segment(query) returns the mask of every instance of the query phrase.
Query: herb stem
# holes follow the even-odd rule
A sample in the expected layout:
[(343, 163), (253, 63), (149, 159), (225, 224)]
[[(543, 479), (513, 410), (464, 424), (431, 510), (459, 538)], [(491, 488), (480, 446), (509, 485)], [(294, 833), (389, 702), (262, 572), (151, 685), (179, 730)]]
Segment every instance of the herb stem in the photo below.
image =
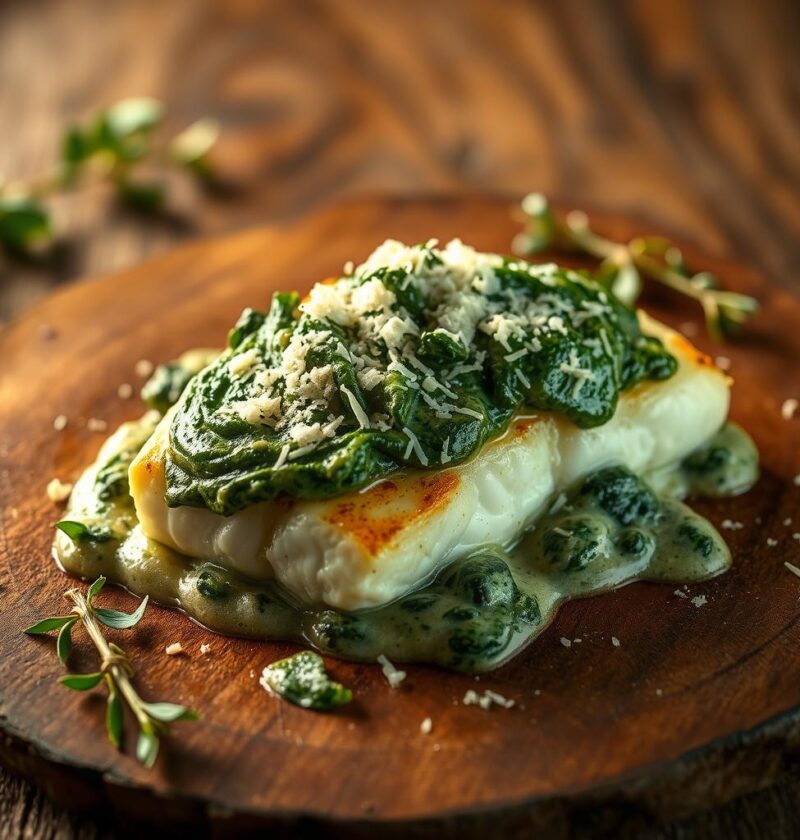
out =
[[(704, 310), (708, 332), (716, 339), (735, 331), (749, 316), (758, 310), (758, 302), (750, 296), (718, 288), (714, 277), (704, 271), (689, 277), (683, 270), (680, 251), (658, 238), (641, 237), (624, 244), (607, 239), (591, 229), (587, 215), (581, 211), (571, 211), (562, 218), (553, 213), (545, 197), (539, 194), (531, 194), (522, 202), (522, 210), (527, 220), (526, 229), (514, 242), (524, 253), (532, 253), (558, 247), (579, 251), (601, 261), (601, 269), (606, 269), (606, 283), (627, 305), (633, 305), (641, 287), (640, 276), (646, 276), (667, 287), (698, 302)], [(623, 274), (633, 275), (635, 283), (620, 283)]]
[(91, 607), (80, 590), (72, 589), (65, 594), (75, 603), (73, 611), (77, 614), (100, 655), (101, 663), (100, 670), (105, 674), (109, 674), (119, 692), (123, 696), (137, 720), (141, 728), (152, 727), (152, 722), (143, 707), (143, 702), (130, 681), (129, 674), (130, 666), (124, 654), (114, 652), (105, 638), (93, 614)]

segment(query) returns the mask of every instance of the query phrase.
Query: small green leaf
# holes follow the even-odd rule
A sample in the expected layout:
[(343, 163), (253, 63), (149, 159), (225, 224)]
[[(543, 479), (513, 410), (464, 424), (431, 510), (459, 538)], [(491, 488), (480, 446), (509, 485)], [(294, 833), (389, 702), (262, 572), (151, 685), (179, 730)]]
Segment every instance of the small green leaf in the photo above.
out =
[(87, 595), (87, 601), (90, 605), (93, 600), (103, 588), (106, 582), (106, 578), (102, 576), (94, 581), (90, 586)]
[(159, 721), (167, 723), (179, 720), (196, 720), (200, 717), (198, 713), (181, 705), (165, 702), (143, 704), (145, 711), (153, 718)]
[(95, 145), (90, 135), (84, 133), (80, 127), (72, 126), (65, 133), (62, 139), (61, 150), (61, 180), (66, 186), (73, 183), (83, 164), (92, 154), (95, 150)]
[(76, 616), (70, 615), (46, 618), (23, 630), (23, 632), (29, 635), (38, 635), (53, 631), (61, 628), (68, 623), (72, 622)]
[(74, 541), (84, 538), (88, 534), (90, 529), (83, 523), (75, 521), (63, 520), (56, 524), (56, 528), (65, 533), (68, 537)]
[(57, 638), (56, 650), (59, 661), (65, 665), (73, 646), (71, 634), (72, 629), (77, 621), (77, 617), (71, 621), (66, 623), (62, 626)]
[(106, 673), (106, 681), (109, 694), (107, 702), (106, 715), (106, 725), (108, 737), (111, 743), (118, 749), (120, 749), (123, 729), (123, 707), (112, 678)]
[(166, 190), (163, 184), (151, 183), (152, 184), (138, 183), (124, 180), (117, 183), (118, 197), (127, 205), (138, 212), (147, 213), (152, 213), (158, 210), (165, 204)]
[(144, 614), (150, 596), (145, 596), (135, 611), (129, 614), (117, 610), (101, 608), (95, 608), (94, 613), (98, 620), (107, 626), (116, 629), (127, 629), (136, 625), (141, 619)]
[(11, 251), (20, 252), (28, 252), (51, 237), (51, 225), (49, 213), (44, 206), (34, 199), (28, 198), (0, 198), (0, 243)]
[(143, 765), (149, 769), (154, 766), (159, 750), (159, 739), (156, 733), (150, 729), (142, 729), (139, 736), (137, 744), (137, 758)]
[(139, 133), (148, 132), (157, 126), (163, 117), (163, 105), (156, 99), (144, 97), (122, 99), (106, 111), (105, 118), (109, 128), (117, 138), (124, 138)]
[(98, 685), (103, 676), (102, 672), (84, 674), (71, 674), (65, 675), (59, 678), (59, 682), (66, 687), (78, 691), (85, 691), (90, 690)]
[(83, 540), (100, 543), (110, 540), (112, 536), (110, 532), (101, 528), (92, 528), (81, 522), (68, 520), (62, 520), (56, 524), (56, 527), (67, 535), (74, 542), (79, 540)]
[(169, 147), (170, 154), (177, 163), (203, 178), (208, 177), (211, 172), (209, 153), (219, 137), (220, 129), (218, 121), (210, 118), (204, 118), (195, 122), (173, 139)]

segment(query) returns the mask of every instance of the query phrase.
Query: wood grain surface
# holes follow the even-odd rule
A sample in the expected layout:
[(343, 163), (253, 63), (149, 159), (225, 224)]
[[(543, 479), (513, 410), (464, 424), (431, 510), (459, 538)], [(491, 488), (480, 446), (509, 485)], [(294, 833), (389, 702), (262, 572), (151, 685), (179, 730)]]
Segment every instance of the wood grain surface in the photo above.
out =
[[(144, 221), (118, 211), (103, 191), (64, 197), (53, 204), (63, 238), (52, 255), (33, 263), (0, 260), (0, 323), (49, 291), (74, 279), (123, 267), (190, 237), (298, 216), (335, 198), (379, 191), (404, 194), (470, 188), (521, 192), (538, 188), (561, 195), (569, 203), (630, 212), (686, 235), (709, 253), (741, 257), (762, 268), (772, 282), (796, 287), (800, 263), (800, 171), (797, 138), (800, 127), (800, 9), (794, 0), (679, 0), (522, 2), (303, 0), (294, 3), (199, 0), (115, 0), (8, 0), (0, 5), (0, 178), (30, 178), (48, 169), (65, 125), (127, 95), (152, 94), (167, 102), (171, 132), (208, 113), (224, 125), (217, 161), (232, 185), (227, 194), (206, 200), (182, 189), (173, 194), (175, 212), (167, 220)], [(664, 832), (663, 836), (795, 837), (800, 789), (794, 776), (775, 791)], [(53, 810), (32, 788), (0, 771), (0, 832), (32, 838), (94, 836), (98, 824)]]
[[(275, 288), (305, 288), (351, 259), (359, 260), (388, 235), (409, 241), (459, 236), (483, 249), (506, 250), (515, 230), (510, 200), (461, 197), (457, 199), (363, 201), (343, 205), (286, 227), (268, 227), (190, 245), (120, 274), (71, 288), (38, 304), (0, 337), (7, 372), (0, 384), (0, 422), (5, 433), (0, 504), (5, 517), (0, 562), (3, 625), (0, 631), (0, 688), (4, 759), (23, 772), (36, 772), (52, 794), (76, 806), (108, 808), (130, 820), (190, 820), (226, 833), (253, 828), (263, 818), (281, 832), (305, 827), (341, 836), (438, 832), (440, 836), (484, 836), (490, 825), (500, 837), (531, 830), (563, 833), (609, 826), (618, 834), (679, 817), (761, 787), (781, 775), (800, 743), (799, 582), (782, 564), (800, 558), (800, 546), (785, 518), (800, 520), (800, 492), (791, 479), (800, 471), (795, 423), (781, 418), (784, 397), (800, 391), (799, 301), (736, 264), (688, 253), (693, 266), (718, 272), (728, 287), (757, 294), (764, 307), (743, 340), (725, 348), (736, 380), (732, 415), (753, 433), (763, 456), (763, 477), (751, 494), (697, 506), (714, 520), (739, 519), (747, 527), (728, 534), (736, 562), (730, 574), (690, 589), (709, 600), (700, 608), (665, 585), (637, 584), (606, 596), (567, 605), (539, 641), (508, 665), (479, 679), (414, 665), (402, 690), (391, 691), (378, 668), (331, 660), (332, 673), (355, 689), (356, 704), (339, 714), (315, 715), (270, 699), (256, 683), (261, 667), (294, 647), (217, 637), (175, 612), (154, 607), (125, 644), (139, 668), (142, 691), (202, 709), (204, 717), (170, 741), (165, 759), (149, 774), (126, 755), (115, 754), (102, 737), (101, 710), (93, 698), (65, 697), (53, 682), (60, 671), (50, 640), (21, 638), (18, 629), (56, 608), (67, 581), (53, 567), (47, 552), (58, 511), (43, 492), (51, 475), (72, 480), (96, 451), (101, 437), (85, 428), (89, 416), (115, 424), (141, 411), (135, 401), (119, 401), (116, 386), (133, 379), (137, 359), (166, 360), (190, 345), (215, 345), (244, 305), (264, 303)], [(694, 332), (699, 322), (696, 311), (667, 295), (651, 295), (647, 307), (655, 316)], [(466, 689), (489, 687), (518, 701), (513, 710), (488, 712), (461, 704)], [(653, 231), (649, 224), (596, 215), (601, 230), (622, 239)], [(167, 657), (164, 646), (180, 640), (188, 655)], [(71, 419), (64, 432), (53, 432), (52, 419), (61, 412)], [(434, 733), (420, 734), (419, 724), (430, 715)], [(130, 596), (115, 592), (112, 602), (131, 605)], [(560, 637), (583, 640), (565, 650)], [(203, 641), (213, 646), (208, 656), (198, 654)], [(90, 652), (79, 648), (79, 662), (88, 662)]]

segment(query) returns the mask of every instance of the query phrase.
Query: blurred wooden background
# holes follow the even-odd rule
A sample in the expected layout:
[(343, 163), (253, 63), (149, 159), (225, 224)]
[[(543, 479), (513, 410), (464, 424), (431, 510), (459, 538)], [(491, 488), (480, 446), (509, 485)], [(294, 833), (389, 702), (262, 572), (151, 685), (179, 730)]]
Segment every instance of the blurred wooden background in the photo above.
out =
[(168, 104), (167, 131), (176, 131), (201, 115), (217, 116), (224, 128), (216, 159), (235, 186), (224, 198), (198, 200), (188, 189), (173, 194), (175, 214), (169, 221), (143, 221), (116, 210), (98, 190), (57, 200), (55, 210), (65, 242), (45, 265), (7, 264), (0, 269), (0, 321), (57, 284), (79, 276), (110, 271), (189, 237), (297, 216), (339, 198), (376, 190), (399, 193), (467, 189), (521, 193), (537, 188), (579, 205), (631, 211), (697, 240), (705, 249), (740, 253), (782, 281), (797, 275), (800, 261), (800, 5), (796, 0), (650, 0), (646, 2), (525, 2), (297, 0), (293, 2), (177, 0), (167, 2), (7, 0), (0, 5), (0, 178), (30, 178), (49, 168), (66, 124), (128, 95), (153, 95)]
[[(0, 9), (0, 178), (33, 178), (54, 160), (64, 126), (128, 95), (154, 95), (168, 105), (167, 131), (176, 131), (200, 116), (215, 116), (224, 126), (216, 161), (232, 187), (222, 196), (201, 199), (187, 187), (176, 190), (170, 219), (144, 221), (116, 209), (101, 189), (61, 198), (53, 205), (63, 240), (51, 258), (39, 263), (0, 260), (0, 323), (54, 287), (79, 277), (114, 270), (190, 237), (299, 216), (321, 205), (356, 194), (475, 190), (520, 194), (536, 188), (578, 205), (635, 213), (658, 228), (677, 231), (712, 252), (726, 252), (750, 260), (777, 282), (797, 285), (800, 274), (800, 2), (789, 0), (652, 0), (646, 2), (409, 0), (289, 0), (285, 2), (157, 0), (4, 0)], [(789, 781), (785, 787), (732, 806), (694, 825), (716, 837), (795, 837), (800, 823), (800, 791)], [(98, 827), (55, 811), (29, 787), (0, 772), (0, 836), (92, 837), (104, 834)], [(651, 837), (694, 837), (692, 826), (679, 826)]]

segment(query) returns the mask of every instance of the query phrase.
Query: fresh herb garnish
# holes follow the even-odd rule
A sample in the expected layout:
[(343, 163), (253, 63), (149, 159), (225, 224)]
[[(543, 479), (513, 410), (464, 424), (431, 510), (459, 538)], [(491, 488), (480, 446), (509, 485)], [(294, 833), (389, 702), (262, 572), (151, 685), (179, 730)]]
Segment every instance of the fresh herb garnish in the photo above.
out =
[(614, 292), (615, 296), (630, 306), (634, 304), (642, 290), (642, 277), (645, 276), (697, 301), (702, 306), (709, 335), (718, 340), (736, 333), (745, 321), (758, 310), (758, 302), (750, 296), (720, 289), (718, 279), (708, 272), (691, 273), (687, 270), (680, 250), (663, 237), (638, 237), (625, 244), (612, 241), (599, 235), (591, 229), (588, 218), (584, 212), (573, 211), (561, 217), (554, 213), (544, 195), (532, 193), (523, 200), (521, 206), (525, 219), (525, 229), (514, 238), (514, 251), (527, 256), (549, 250), (578, 251), (602, 261), (595, 277)]
[(134, 673), (131, 663), (121, 647), (106, 640), (100, 628), (101, 624), (114, 629), (128, 629), (138, 624), (144, 614), (148, 601), (146, 596), (134, 612), (129, 614), (121, 611), (95, 606), (93, 602), (105, 584), (105, 577), (100, 577), (92, 583), (86, 595), (76, 588), (71, 589), (65, 594), (74, 604), (72, 611), (66, 615), (43, 619), (23, 631), (30, 635), (40, 635), (58, 630), (57, 653), (60, 662), (66, 663), (72, 648), (72, 629), (80, 621), (100, 655), (100, 668), (96, 672), (80, 674), (68, 674), (58, 679), (61, 684), (75, 691), (89, 691), (104, 681), (108, 694), (106, 716), (107, 737), (116, 748), (120, 748), (123, 731), (123, 700), (127, 703), (138, 724), (139, 734), (136, 754), (139, 761), (148, 768), (154, 765), (159, 751), (160, 737), (169, 733), (169, 724), (178, 720), (196, 720), (199, 714), (181, 705), (161, 702), (149, 704), (139, 696), (131, 681)]
[(107, 529), (100, 527), (91, 527), (82, 522), (70, 520), (63, 520), (55, 524), (56, 528), (60, 530), (64, 533), (74, 542), (85, 540), (89, 542), (95, 542), (99, 543), (109, 541), (112, 537), (111, 532)]
[(304, 651), (273, 663), (263, 670), (261, 684), (287, 700), (303, 708), (318, 710), (329, 710), (349, 703), (352, 699), (352, 692), (342, 685), (331, 680), (326, 673), (323, 660), (317, 653)]
[(148, 169), (175, 167), (183, 169), (204, 184), (211, 184), (214, 175), (209, 154), (220, 132), (216, 121), (206, 118), (195, 122), (165, 145), (154, 143), (153, 133), (163, 121), (164, 107), (158, 100), (147, 98), (129, 98), (121, 101), (84, 123), (71, 126), (63, 136), (59, 161), (48, 174), (30, 183), (0, 183), (0, 245), (10, 252), (30, 253), (47, 244), (53, 233), (51, 216), (44, 202), (47, 197), (60, 191), (72, 189), (89, 180), (104, 180), (113, 187), (119, 200), (138, 212), (149, 214), (161, 210), (166, 198), (166, 185), (160, 181), (146, 180), (139, 174), (145, 163)]

